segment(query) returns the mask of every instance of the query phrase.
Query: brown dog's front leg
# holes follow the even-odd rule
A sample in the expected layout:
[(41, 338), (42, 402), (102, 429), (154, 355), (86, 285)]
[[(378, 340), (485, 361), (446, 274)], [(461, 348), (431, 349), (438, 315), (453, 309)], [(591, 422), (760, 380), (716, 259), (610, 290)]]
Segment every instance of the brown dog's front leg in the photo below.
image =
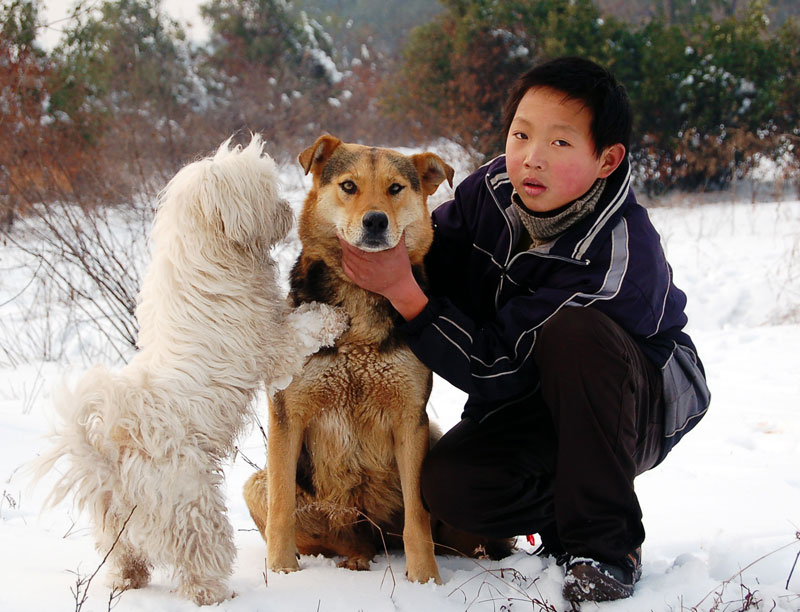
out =
[(429, 433), (427, 424), (397, 423), (395, 439), (395, 454), (400, 476), (404, 503), (404, 512), (405, 522), (403, 532), (404, 549), (406, 554), (406, 573), (409, 581), (425, 583), (432, 579), (438, 584), (442, 584), (435, 558), (429, 515), (423, 506), (420, 493), (420, 476), (423, 460), (429, 446)]
[(285, 409), (283, 394), (279, 392), (270, 402), (268, 429), (268, 504), (266, 528), (267, 552), (267, 562), (270, 570), (278, 572), (297, 571), (299, 567), (296, 556), (295, 518), (296, 498), (296, 469), (302, 441), (303, 428), (297, 420), (289, 417)]

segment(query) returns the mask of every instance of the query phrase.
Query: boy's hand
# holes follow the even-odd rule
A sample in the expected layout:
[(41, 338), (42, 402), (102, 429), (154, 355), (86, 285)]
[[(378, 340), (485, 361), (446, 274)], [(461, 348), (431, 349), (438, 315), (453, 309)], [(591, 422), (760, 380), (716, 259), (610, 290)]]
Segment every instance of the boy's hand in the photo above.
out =
[(386, 297), (397, 311), (407, 320), (411, 320), (423, 310), (428, 301), (427, 297), (421, 289), (413, 275), (404, 236), (397, 245), (390, 249), (374, 252), (367, 252), (351, 245), (339, 236), (339, 240), (342, 250), (342, 266), (345, 273), (354, 283), (364, 289)]

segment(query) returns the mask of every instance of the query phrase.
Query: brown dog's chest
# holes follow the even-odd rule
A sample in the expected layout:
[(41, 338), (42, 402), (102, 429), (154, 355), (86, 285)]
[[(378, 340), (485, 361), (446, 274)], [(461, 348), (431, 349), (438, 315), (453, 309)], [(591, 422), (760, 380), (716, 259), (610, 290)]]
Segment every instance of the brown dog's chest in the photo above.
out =
[(298, 482), (312, 492), (315, 499), (346, 507), (358, 507), (386, 521), (401, 504), (400, 482), (395, 457), (395, 432), (401, 429), (400, 422), (406, 418), (418, 422), (425, 417), (430, 373), (406, 346), (397, 346), (387, 353), (371, 345), (345, 345), (334, 354), (317, 354), (310, 359), (303, 371), (284, 392), (286, 408), (291, 411), (302, 410), (300, 417), (304, 423), (303, 447), (298, 468)]
[[(386, 352), (373, 345), (343, 345), (335, 352), (317, 354), (311, 357), (302, 371), (284, 392), (287, 407), (291, 410), (301, 410), (300, 417), (307, 427), (314, 427), (314, 421), (329, 413), (337, 414), (354, 431), (390, 428), (394, 420), (408, 417), (411, 404), (424, 404), (427, 397), (426, 387), (430, 374), (428, 370), (405, 345), (396, 345)], [(415, 406), (414, 417), (419, 418), (419, 406)]]

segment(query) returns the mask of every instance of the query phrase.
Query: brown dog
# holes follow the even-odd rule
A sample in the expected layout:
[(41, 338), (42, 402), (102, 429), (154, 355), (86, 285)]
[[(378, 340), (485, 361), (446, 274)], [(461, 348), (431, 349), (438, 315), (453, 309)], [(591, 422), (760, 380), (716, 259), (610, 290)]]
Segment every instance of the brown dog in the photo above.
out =
[[(253, 475), (245, 486), (245, 496), (251, 515), (266, 540), (268, 567), (277, 572), (298, 570), (295, 552), (345, 556), (342, 567), (365, 570), (382, 545), (381, 534), (402, 534), (409, 580), (441, 583), (434, 555), (430, 519), (421, 502), (419, 486), (421, 464), (431, 442), (426, 407), (433, 375), (413, 354), (395, 330), (400, 317), (385, 298), (359, 288), (349, 280), (341, 269), (341, 249), (336, 234), (365, 251), (393, 248), (404, 235), (414, 272), (421, 278), (423, 259), (431, 243), (433, 233), (426, 200), (446, 178), (452, 186), (453, 169), (432, 152), (406, 156), (390, 150), (343, 143), (332, 136), (322, 136), (298, 157), (304, 169), (314, 175), (297, 227), (303, 249), (291, 273), (291, 298), (296, 306), (313, 300), (341, 307), (349, 314), (350, 327), (331, 348), (315, 353), (286, 389), (276, 394), (270, 403), (267, 469)], [(471, 554), (479, 539), (455, 544)]]

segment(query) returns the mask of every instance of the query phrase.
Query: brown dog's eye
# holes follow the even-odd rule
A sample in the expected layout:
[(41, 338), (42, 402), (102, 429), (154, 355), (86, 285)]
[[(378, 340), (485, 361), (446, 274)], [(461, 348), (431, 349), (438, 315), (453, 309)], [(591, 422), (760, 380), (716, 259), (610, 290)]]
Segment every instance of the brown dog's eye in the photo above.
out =
[(340, 188), (346, 193), (352, 195), (357, 191), (357, 185), (351, 180), (347, 180), (339, 184)]
[(397, 183), (394, 183), (389, 187), (388, 191), (390, 195), (396, 195), (400, 193), (405, 187), (405, 186)]

